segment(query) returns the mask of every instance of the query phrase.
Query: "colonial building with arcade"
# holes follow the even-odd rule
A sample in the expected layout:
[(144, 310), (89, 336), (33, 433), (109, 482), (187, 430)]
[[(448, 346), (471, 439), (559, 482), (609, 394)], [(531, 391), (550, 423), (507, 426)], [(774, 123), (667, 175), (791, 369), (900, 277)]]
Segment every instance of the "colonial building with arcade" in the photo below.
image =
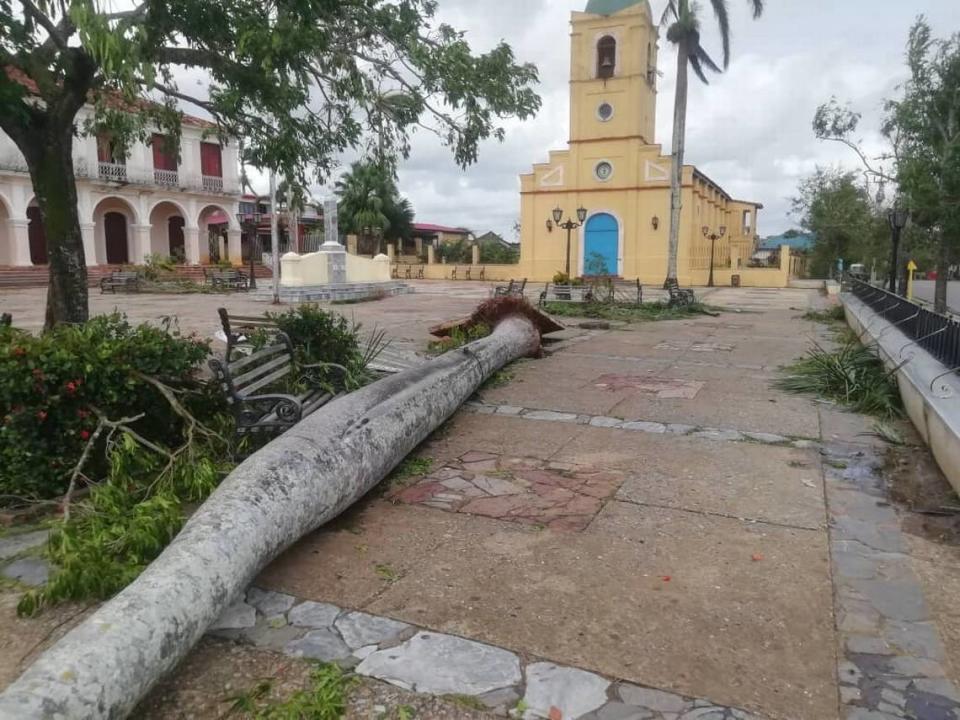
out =
[[(73, 160), (77, 183), (78, 204), (86, 262), (89, 266), (139, 264), (150, 254), (169, 256), (188, 264), (199, 264), (218, 259), (241, 263), (241, 228), (238, 213), (240, 194), (237, 147), (216, 136), (214, 124), (198, 118), (184, 115), (179, 149), (160, 134), (154, 134), (148, 143), (134, 143), (121, 155), (106, 137), (80, 136), (74, 142)], [(47, 264), (45, 228), (35, 198), (25, 159), (10, 138), (0, 131), (0, 266), (25, 267)], [(77, 117), (78, 128), (92, 114), (93, 108), (87, 105)]]

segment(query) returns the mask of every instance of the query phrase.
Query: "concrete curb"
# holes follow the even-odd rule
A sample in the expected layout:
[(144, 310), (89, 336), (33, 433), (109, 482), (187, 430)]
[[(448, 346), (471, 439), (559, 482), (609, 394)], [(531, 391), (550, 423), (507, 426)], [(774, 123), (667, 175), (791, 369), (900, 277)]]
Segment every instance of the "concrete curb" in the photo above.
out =
[[(960, 376), (947, 374), (950, 370), (919, 347), (907, 336), (853, 295), (845, 294), (841, 298), (849, 326), (868, 343), (874, 343), (887, 368), (896, 369), (898, 386), (908, 415), (954, 489), (960, 492)], [(933, 390), (930, 385), (939, 376)]]

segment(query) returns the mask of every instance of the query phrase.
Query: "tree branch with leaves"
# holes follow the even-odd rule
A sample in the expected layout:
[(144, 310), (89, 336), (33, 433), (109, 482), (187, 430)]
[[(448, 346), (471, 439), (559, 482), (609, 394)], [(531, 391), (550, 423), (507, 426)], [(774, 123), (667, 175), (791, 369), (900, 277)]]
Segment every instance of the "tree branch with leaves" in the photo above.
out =
[[(144, 1), (130, 10), (113, 11), (106, 0), (0, 0), (0, 128), (12, 138), (26, 159), (47, 234), (50, 265), (47, 324), (84, 321), (88, 316), (85, 261), (77, 207), (72, 145), (78, 133), (108, 132), (120, 148), (161, 131), (178, 146), (183, 105), (211, 116), (221, 141), (243, 138), (243, 161), (307, 185), (326, 181), (345, 150), (374, 146), (382, 163), (409, 154), (409, 134), (425, 126), (449, 146), (457, 163), (464, 167), (476, 161), (482, 141), (504, 138), (503, 119), (531, 117), (540, 107), (535, 66), (517, 62), (510, 47), (502, 43), (485, 53), (474, 54), (461, 32), (436, 20), (436, 0), (345, 0), (307, 4), (293, 0), (264, 3), (253, 0), (212, 3), (201, 0)], [(187, 93), (178, 82), (186, 70), (202, 71), (206, 84)], [(91, 103), (95, 116), (81, 123), (77, 116), (85, 103)]]

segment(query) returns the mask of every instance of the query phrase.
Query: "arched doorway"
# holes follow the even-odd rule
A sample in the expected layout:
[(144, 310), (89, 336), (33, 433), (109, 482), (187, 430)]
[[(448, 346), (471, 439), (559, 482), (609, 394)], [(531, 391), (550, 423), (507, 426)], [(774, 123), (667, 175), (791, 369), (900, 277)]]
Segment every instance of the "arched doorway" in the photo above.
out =
[(44, 222), (39, 207), (35, 206), (31, 206), (27, 208), (28, 226), (28, 234), (31, 263), (35, 265), (42, 265), (48, 263), (47, 247)]
[(619, 237), (619, 225), (617, 219), (608, 213), (598, 213), (588, 219), (585, 229), (585, 234), (583, 264), (583, 274), (589, 276), (618, 275)]
[(168, 232), (169, 252), (170, 256), (174, 258), (180, 263), (186, 263), (186, 253), (184, 229), (185, 221), (183, 217), (177, 216), (171, 216), (168, 220)]
[(107, 212), (104, 216), (104, 226), (106, 258), (108, 264), (129, 264), (127, 229), (127, 218), (119, 212)]
[(214, 264), (227, 259), (239, 261), (239, 258), (229, 258), (227, 238), (230, 225), (230, 215), (225, 209), (217, 205), (208, 205), (201, 210), (197, 219), (200, 241), (200, 264)]

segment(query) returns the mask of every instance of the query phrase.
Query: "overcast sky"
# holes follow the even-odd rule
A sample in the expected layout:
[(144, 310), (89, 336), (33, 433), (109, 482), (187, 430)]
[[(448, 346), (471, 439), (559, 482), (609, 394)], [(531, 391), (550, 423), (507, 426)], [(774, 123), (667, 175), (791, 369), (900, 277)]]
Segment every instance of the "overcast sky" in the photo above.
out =
[[(775, 234), (795, 225), (787, 211), (798, 180), (818, 165), (855, 164), (848, 150), (814, 139), (810, 124), (817, 106), (835, 94), (864, 114), (864, 139), (877, 145), (883, 99), (894, 96), (904, 77), (904, 49), (909, 27), (918, 14), (926, 15), (938, 37), (960, 30), (960, 0), (767, 0), (765, 14), (758, 22), (751, 19), (746, 0), (731, 0), (733, 36), (731, 66), (726, 74), (712, 77), (710, 87), (691, 80), (686, 157), (735, 197), (763, 202), (759, 228), (762, 235)], [(535, 120), (508, 123), (505, 143), (490, 141), (481, 147), (479, 162), (462, 172), (435, 138), (424, 133), (415, 139), (413, 153), (400, 170), (400, 189), (414, 203), (418, 221), (467, 226), (479, 234), (491, 228), (513, 241), (512, 225), (519, 216), (519, 172), (529, 172), (532, 163), (545, 161), (549, 149), (564, 149), (568, 136), (569, 14), (586, 6), (584, 0), (439, 0), (441, 19), (468, 33), (467, 39), (476, 50), (486, 50), (501, 39), (512, 45), (518, 57), (539, 66), (543, 106)], [(657, 140), (669, 153), (676, 55), (664, 38), (660, 44), (660, 78), (657, 114)], [(703, 42), (711, 52), (719, 48), (712, 15), (705, 14)], [(651, 0), (657, 19), (666, 0)]]

